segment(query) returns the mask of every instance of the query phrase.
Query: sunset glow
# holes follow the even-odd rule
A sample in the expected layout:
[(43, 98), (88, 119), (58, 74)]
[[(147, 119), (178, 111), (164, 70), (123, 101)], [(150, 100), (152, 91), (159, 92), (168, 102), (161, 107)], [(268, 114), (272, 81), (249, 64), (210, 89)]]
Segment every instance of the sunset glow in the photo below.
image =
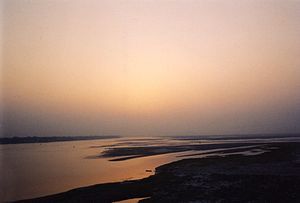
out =
[(7, 136), (22, 135), (77, 135), (88, 134), (153, 135), (282, 132), (298, 132), (300, 128), (300, 57), (300, 2), (295, 0), (279, 1), (241, 1), (237, 0), (223, 1), (212, 0), (194, 1), (177, 0), (171, 1), (126, 0), (108, 1), (61, 1), (57, 0), (41, 1), (28, 1), (8, 0), (3, 2), (3, 76), (4, 132)]

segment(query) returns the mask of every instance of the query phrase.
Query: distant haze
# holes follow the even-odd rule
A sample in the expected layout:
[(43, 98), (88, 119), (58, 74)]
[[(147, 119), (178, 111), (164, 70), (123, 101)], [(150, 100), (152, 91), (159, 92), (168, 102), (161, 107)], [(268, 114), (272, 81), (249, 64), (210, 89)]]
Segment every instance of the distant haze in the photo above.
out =
[(164, 0), (41, 0), (1, 0), (1, 26), (2, 67), (1, 90), (2, 132), (4, 136), (99, 135), (172, 135), (269, 133), (295, 133), (300, 131), (300, 0)]

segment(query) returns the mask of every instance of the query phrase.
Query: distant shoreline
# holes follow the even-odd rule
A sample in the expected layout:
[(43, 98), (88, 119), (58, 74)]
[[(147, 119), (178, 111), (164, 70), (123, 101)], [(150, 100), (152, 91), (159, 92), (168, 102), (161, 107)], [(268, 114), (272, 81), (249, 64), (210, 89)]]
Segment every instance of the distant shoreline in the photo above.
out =
[[(117, 135), (93, 135), (91, 136), (48, 136), (44, 137), (40, 136), (27, 136), (21, 137), (17, 136), (11, 137), (0, 137), (0, 144), (22, 144), (45, 143), (54, 142), (77, 141), (91, 140), (106, 139), (110, 139), (124, 137)], [(300, 133), (281, 133), (279, 134), (236, 134), (214, 135), (190, 135), (182, 136), (184, 135), (169, 136), (156, 136), (158, 137), (169, 137), (180, 140), (199, 140), (203, 139), (208, 140), (225, 140), (248, 139), (263, 139), (278, 138), (276, 139), (285, 138), (300, 138)]]
[(41, 137), (35, 136), (31, 136), (29, 137), (12, 137), (0, 138), (0, 144), (24, 144), (41, 143), (58, 142), (75, 141), (92, 140), (105, 139), (120, 138), (120, 136), (60, 136), (62, 137), (57, 136)]

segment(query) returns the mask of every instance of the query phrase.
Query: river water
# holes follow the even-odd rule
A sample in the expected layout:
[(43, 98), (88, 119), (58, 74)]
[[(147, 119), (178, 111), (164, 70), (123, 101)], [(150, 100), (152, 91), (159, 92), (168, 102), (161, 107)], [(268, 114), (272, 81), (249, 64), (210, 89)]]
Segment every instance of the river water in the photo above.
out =
[[(129, 138), (120, 138), (85, 141), (76, 141), (27, 144), (20, 144), (0, 145), (0, 199), (4, 202), (36, 197), (62, 192), (75, 188), (102, 183), (113, 182), (143, 178), (153, 174), (155, 168), (161, 165), (181, 159), (183, 155), (187, 155), (195, 152), (189, 151), (185, 152), (165, 154), (113, 162), (106, 158), (97, 157), (106, 149), (110, 147), (143, 146), (148, 146), (194, 144), (196, 140), (181, 140), (166, 138), (139, 138), (131, 137)], [(221, 141), (206, 141), (215, 143)]]

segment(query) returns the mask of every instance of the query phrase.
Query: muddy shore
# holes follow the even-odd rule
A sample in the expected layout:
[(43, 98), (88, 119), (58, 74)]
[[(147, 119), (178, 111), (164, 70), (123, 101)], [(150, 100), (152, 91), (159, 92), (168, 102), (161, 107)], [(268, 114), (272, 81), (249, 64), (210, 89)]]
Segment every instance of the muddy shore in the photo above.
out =
[(250, 156), (246, 156), (239, 154), (220, 156), (214, 156), (203, 158), (193, 158), (185, 159), (157, 167), (155, 175), (139, 180), (101, 184), (80, 188), (57, 194), (34, 199), (19, 201), (22, 202), (111, 202), (134, 198), (145, 198), (139, 202), (248, 202), (300, 202), (300, 143), (272, 143), (268, 144), (269, 151), (262, 154)]

